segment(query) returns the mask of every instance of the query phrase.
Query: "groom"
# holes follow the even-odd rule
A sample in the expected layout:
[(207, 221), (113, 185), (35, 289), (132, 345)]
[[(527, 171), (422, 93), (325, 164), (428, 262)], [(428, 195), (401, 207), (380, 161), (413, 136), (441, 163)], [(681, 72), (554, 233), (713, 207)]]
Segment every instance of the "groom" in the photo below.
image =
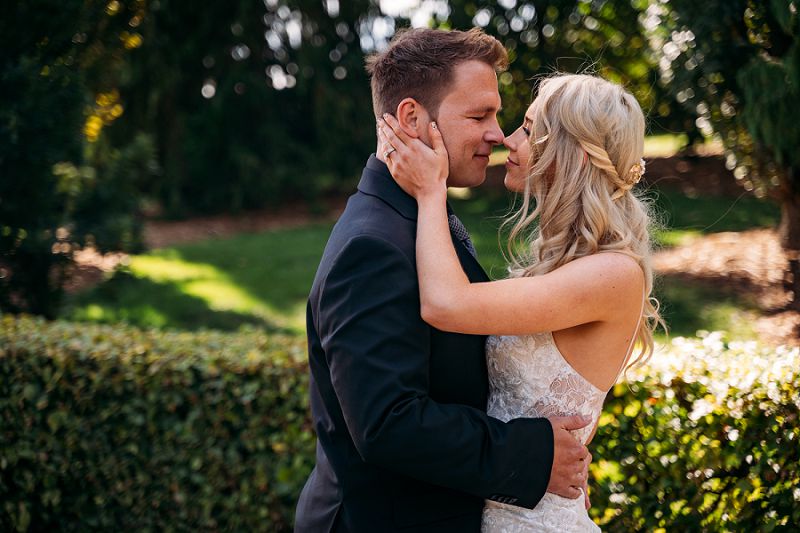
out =
[[(311, 408), (318, 439), (315, 466), (298, 501), (295, 532), (479, 532), (484, 498), (532, 509), (547, 490), (576, 498), (585, 480), (586, 449), (567, 432), (587, 423), (578, 417), (500, 421), (485, 415), (488, 387), (483, 336), (439, 332), (422, 321), (415, 264), (416, 202), (395, 184), (384, 162), (391, 152), (370, 156), (357, 189), (331, 234), (311, 290), (307, 310)], [(507, 52), (497, 40), (475, 29), (468, 32), (419, 29), (399, 33), (386, 50), (368, 60), (375, 114), (394, 113), (408, 134), (427, 140), (427, 123), (436, 119), (450, 155), (449, 186), (470, 187), (483, 183), (491, 148), (504, 140), (496, 119), (500, 106), (496, 72), (507, 65)], [(473, 283), (489, 281), (475, 257), (466, 229), (452, 216), (453, 241), (463, 268)]]

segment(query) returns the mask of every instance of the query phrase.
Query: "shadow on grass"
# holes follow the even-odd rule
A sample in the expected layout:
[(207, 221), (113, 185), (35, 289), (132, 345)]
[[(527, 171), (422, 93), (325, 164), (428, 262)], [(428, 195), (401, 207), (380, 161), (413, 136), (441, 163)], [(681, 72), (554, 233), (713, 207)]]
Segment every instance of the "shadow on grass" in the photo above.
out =
[(228, 239), (211, 240), (174, 248), (169, 251), (185, 262), (208, 264), (223, 273), (228, 281), (256, 300), (283, 314), (290, 314), (306, 301), (331, 228), (329, 224), (254, 234), (241, 234)]
[(288, 333), (287, 329), (261, 316), (211, 308), (204, 299), (185, 293), (176, 282), (156, 282), (150, 279), (134, 276), (120, 269), (109, 279), (94, 289), (74, 296), (68, 303), (70, 319), (106, 323), (125, 322), (135, 326), (151, 328), (175, 328), (194, 330), (210, 328), (230, 331), (234, 331), (245, 325), (252, 325), (274, 333)]
[(123, 320), (137, 325), (189, 329), (211, 328), (233, 330), (244, 324), (253, 324), (270, 330), (298, 334), (304, 331), (304, 306), (323, 250), (331, 228), (329, 223), (293, 229), (239, 235), (161, 249), (131, 258), (130, 273), (116, 273), (114, 277), (91, 290), (72, 297), (62, 316), (71, 320), (111, 322)]

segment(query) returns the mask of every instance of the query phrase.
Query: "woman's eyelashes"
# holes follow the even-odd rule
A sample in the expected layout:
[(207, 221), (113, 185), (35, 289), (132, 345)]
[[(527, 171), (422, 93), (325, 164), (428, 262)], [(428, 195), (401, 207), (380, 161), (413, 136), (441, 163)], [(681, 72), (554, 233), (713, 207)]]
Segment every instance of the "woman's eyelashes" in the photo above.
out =
[(521, 128), (527, 137), (530, 137), (531, 133), (530, 129), (527, 126), (523, 125), (522, 124)]

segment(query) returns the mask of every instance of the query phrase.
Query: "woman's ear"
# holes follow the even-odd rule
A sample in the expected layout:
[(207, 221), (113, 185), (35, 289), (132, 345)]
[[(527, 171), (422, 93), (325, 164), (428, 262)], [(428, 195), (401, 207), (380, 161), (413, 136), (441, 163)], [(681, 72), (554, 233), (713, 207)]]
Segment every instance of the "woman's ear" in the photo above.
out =
[(412, 98), (405, 98), (398, 104), (395, 116), (404, 132), (411, 137), (427, 139), (427, 128), (430, 121), (430, 116), (425, 108), (419, 102)]

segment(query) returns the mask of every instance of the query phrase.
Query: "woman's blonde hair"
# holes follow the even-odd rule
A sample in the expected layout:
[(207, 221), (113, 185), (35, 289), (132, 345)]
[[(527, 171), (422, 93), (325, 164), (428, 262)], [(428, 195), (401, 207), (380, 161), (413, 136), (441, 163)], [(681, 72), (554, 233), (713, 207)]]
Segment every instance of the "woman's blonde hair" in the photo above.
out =
[[(651, 296), (653, 285), (650, 235), (650, 206), (635, 195), (632, 189), (641, 176), (645, 121), (642, 111), (634, 97), (620, 86), (592, 75), (558, 74), (542, 80), (532, 108), (533, 121), (530, 130), (530, 159), (520, 208), (505, 221), (504, 226), (512, 225), (507, 245), (511, 277), (531, 276), (548, 273), (577, 258), (602, 252), (619, 252), (634, 258), (643, 270), (645, 282), (645, 297), (640, 326), (635, 336), (641, 351), (627, 366), (647, 361), (654, 350), (653, 332), (657, 324), (663, 324), (656, 299)], [(538, 226), (532, 231), (524, 231), (538, 220)]]

